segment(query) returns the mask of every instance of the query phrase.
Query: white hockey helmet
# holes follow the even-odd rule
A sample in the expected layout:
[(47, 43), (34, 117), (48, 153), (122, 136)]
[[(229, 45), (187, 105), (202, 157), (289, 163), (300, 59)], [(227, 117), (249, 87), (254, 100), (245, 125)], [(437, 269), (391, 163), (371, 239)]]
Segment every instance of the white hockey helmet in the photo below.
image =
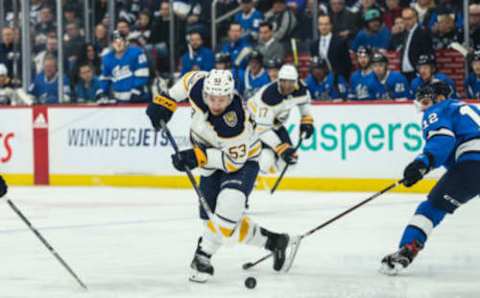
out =
[(230, 70), (222, 70), (214, 69), (210, 71), (205, 79), (203, 87), (203, 93), (206, 94), (216, 96), (223, 96), (228, 95), (232, 100), (234, 92), (234, 81), (233, 76)]
[(288, 80), (297, 81), (299, 77), (297, 70), (292, 64), (286, 64), (282, 66), (279, 71), (278, 78), (280, 80)]
[(0, 63), (0, 75), (7, 75), (8, 71), (6, 66), (4, 66), (6, 65), (2, 63), (1, 65)]

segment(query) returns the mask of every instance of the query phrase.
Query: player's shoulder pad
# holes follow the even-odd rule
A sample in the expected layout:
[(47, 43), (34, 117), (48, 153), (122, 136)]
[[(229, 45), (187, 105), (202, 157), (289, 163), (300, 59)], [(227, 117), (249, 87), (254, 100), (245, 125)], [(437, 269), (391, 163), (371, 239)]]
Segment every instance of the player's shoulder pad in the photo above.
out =
[(307, 95), (308, 91), (308, 89), (304, 82), (302, 80), (298, 80), (297, 84), (297, 88), (292, 94), (293, 97), (299, 97)]
[(218, 116), (209, 115), (208, 120), (213, 127), (218, 136), (222, 138), (233, 138), (238, 136), (242, 134), (246, 128), (247, 114), (244, 107), (242, 100), (239, 96), (235, 95), (231, 103), (222, 115)]
[(279, 90), (278, 81), (274, 81), (265, 87), (262, 91), (258, 91), (261, 92), (261, 98), (262, 102), (266, 104), (266, 105), (273, 106), (280, 104), (284, 99), (283, 95), (280, 94)]

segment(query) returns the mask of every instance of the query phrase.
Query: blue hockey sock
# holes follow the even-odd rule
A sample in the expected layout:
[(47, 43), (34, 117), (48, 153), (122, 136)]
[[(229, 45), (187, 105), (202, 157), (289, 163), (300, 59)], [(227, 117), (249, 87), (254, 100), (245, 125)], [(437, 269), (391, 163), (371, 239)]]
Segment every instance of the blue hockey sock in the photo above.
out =
[(412, 243), (415, 239), (423, 245), (424, 245), (429, 235), (434, 228), (442, 221), (446, 214), (446, 212), (434, 207), (428, 200), (421, 203), (418, 207), (416, 211), (405, 230), (401, 239), (399, 247), (402, 247), (407, 244)]

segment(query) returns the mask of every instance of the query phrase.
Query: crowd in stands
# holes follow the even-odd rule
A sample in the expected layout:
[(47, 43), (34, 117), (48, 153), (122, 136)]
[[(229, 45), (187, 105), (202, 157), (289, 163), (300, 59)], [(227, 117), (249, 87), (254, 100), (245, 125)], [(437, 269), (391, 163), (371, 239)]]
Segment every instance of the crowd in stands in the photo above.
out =
[[(0, 43), (0, 104), (43, 103), (138, 103), (150, 101), (152, 95), (165, 89), (167, 80), (172, 81), (191, 70), (230, 69), (235, 77), (237, 91), (247, 99), (261, 87), (276, 79), (281, 65), (298, 61), (298, 52), (310, 56), (308, 73), (303, 78), (315, 100), (356, 100), (393, 99), (398, 100), (411, 99), (420, 85), (431, 80), (444, 80), (452, 86), (452, 95), (480, 99), (480, 0), (469, 0), (469, 46), (464, 49), (464, 27), (463, 0), (319, 0), (317, 28), (313, 28), (315, 7), (313, 0), (220, 0), (218, 8), (219, 15), (239, 7), (239, 11), (226, 22), (219, 24), (216, 48), (211, 48), (211, 0), (173, 0), (171, 5), (175, 19), (174, 41), (176, 76), (169, 72), (170, 12), (169, 2), (164, 0), (115, 0), (115, 33), (109, 34), (110, 19), (107, 0), (94, 1), (93, 41), (86, 43), (82, 1), (74, 0), (63, 1), (63, 35), (57, 36), (55, 0), (31, 0), (30, 30), (32, 48), (31, 85), (26, 93), (21, 87), (22, 70), (20, 16), (14, 14), (12, 4), (7, 0)], [(452, 45), (457, 50), (464, 51), (469, 62), (469, 73), (464, 82), (465, 94), (457, 94), (455, 82), (447, 75), (438, 70), (436, 55), (438, 51), (451, 49)], [(59, 38), (63, 43), (64, 98), (58, 98), (58, 58)], [(397, 52), (400, 60), (399, 71), (390, 70), (388, 52)]]

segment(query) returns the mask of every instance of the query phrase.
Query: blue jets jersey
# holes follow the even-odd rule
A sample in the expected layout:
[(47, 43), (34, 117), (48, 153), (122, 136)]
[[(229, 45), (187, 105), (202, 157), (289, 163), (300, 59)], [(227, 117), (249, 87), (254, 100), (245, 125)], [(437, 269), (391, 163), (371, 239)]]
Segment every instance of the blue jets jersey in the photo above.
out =
[(98, 91), (104, 94), (113, 96), (116, 99), (122, 101), (128, 101), (131, 99), (133, 90), (137, 90), (139, 92), (144, 92), (149, 80), (149, 71), (147, 63), (147, 58), (143, 50), (137, 47), (129, 46), (120, 58), (118, 58), (113, 50), (104, 55), (102, 59), (102, 72), (100, 77), (101, 85), (101, 90)]
[(480, 99), (480, 78), (476, 76), (473, 72), (472, 74), (471, 72), (465, 81), (465, 89), (467, 93), (468, 98), (473, 99)]
[(251, 73), (250, 68), (246, 67), (248, 68), (244, 71), (240, 70), (239, 73), (239, 78), (241, 82), (240, 86), (242, 90), (241, 90), (240, 94), (243, 94), (245, 100), (248, 100), (249, 97), (253, 96), (255, 92), (259, 90), (262, 87), (266, 85), (270, 82), (270, 79), (267, 72), (264, 68), (255, 76)]
[(59, 100), (58, 95), (58, 75), (56, 75), (50, 80), (46, 79), (44, 72), (37, 75), (34, 81), (29, 88), (29, 93), (33, 95), (36, 103), (47, 104), (54, 104), (66, 102), (70, 101), (71, 94), (70, 83), (68, 78), (65, 75), (63, 79), (64, 87), (64, 98)]
[(188, 72), (194, 70), (198, 70), (209, 71), (214, 68), (215, 59), (214, 54), (212, 50), (206, 47), (202, 47), (197, 50), (191, 53), (187, 51), (181, 58), (181, 65), (182, 63), (181, 74), (183, 76)]
[(361, 71), (362, 70), (358, 70), (353, 73), (351, 77), (350, 90), (349, 98), (352, 100), (371, 100), (376, 99), (374, 94), (369, 86), (373, 86), (373, 81), (375, 80), (374, 73), (370, 71), (366, 74)]
[[(443, 81), (447, 83), (452, 89), (454, 93), (450, 96), (453, 98), (458, 98), (456, 91), (455, 84), (453, 80), (449, 78), (446, 74), (439, 72), (438, 72), (433, 75), (433, 80)], [(417, 89), (425, 83), (425, 82), (421, 77), (417, 76), (411, 83), (411, 95), (414, 99)]]
[(336, 87), (334, 80), (335, 80), (334, 75), (331, 73), (325, 77), (323, 81), (319, 82), (310, 74), (308, 76), (305, 80), (307, 87), (311, 94), (313, 100), (324, 100), (343, 99), (347, 98), (347, 83), (343, 76), (338, 75), (337, 82), (338, 80)]
[(253, 8), (251, 12), (250, 13), (246, 15), (241, 11), (236, 14), (234, 18), (235, 22), (240, 24), (240, 25), (247, 34), (252, 35), (255, 37), (257, 32), (258, 32), (260, 23), (263, 21), (264, 17), (262, 13), (254, 8)]
[(410, 98), (410, 92), (408, 80), (398, 71), (388, 71), (384, 80), (380, 81), (376, 75), (374, 77), (373, 84), (368, 88), (373, 90), (372, 91), (376, 99), (389, 99)]
[(422, 156), (417, 157), (433, 168), (444, 166), (448, 169), (452, 165), (457, 162), (465, 160), (480, 160), (480, 109), (475, 106), (453, 99), (447, 99), (431, 106), (424, 113), (422, 122), (423, 132), (423, 136), (426, 141)]

